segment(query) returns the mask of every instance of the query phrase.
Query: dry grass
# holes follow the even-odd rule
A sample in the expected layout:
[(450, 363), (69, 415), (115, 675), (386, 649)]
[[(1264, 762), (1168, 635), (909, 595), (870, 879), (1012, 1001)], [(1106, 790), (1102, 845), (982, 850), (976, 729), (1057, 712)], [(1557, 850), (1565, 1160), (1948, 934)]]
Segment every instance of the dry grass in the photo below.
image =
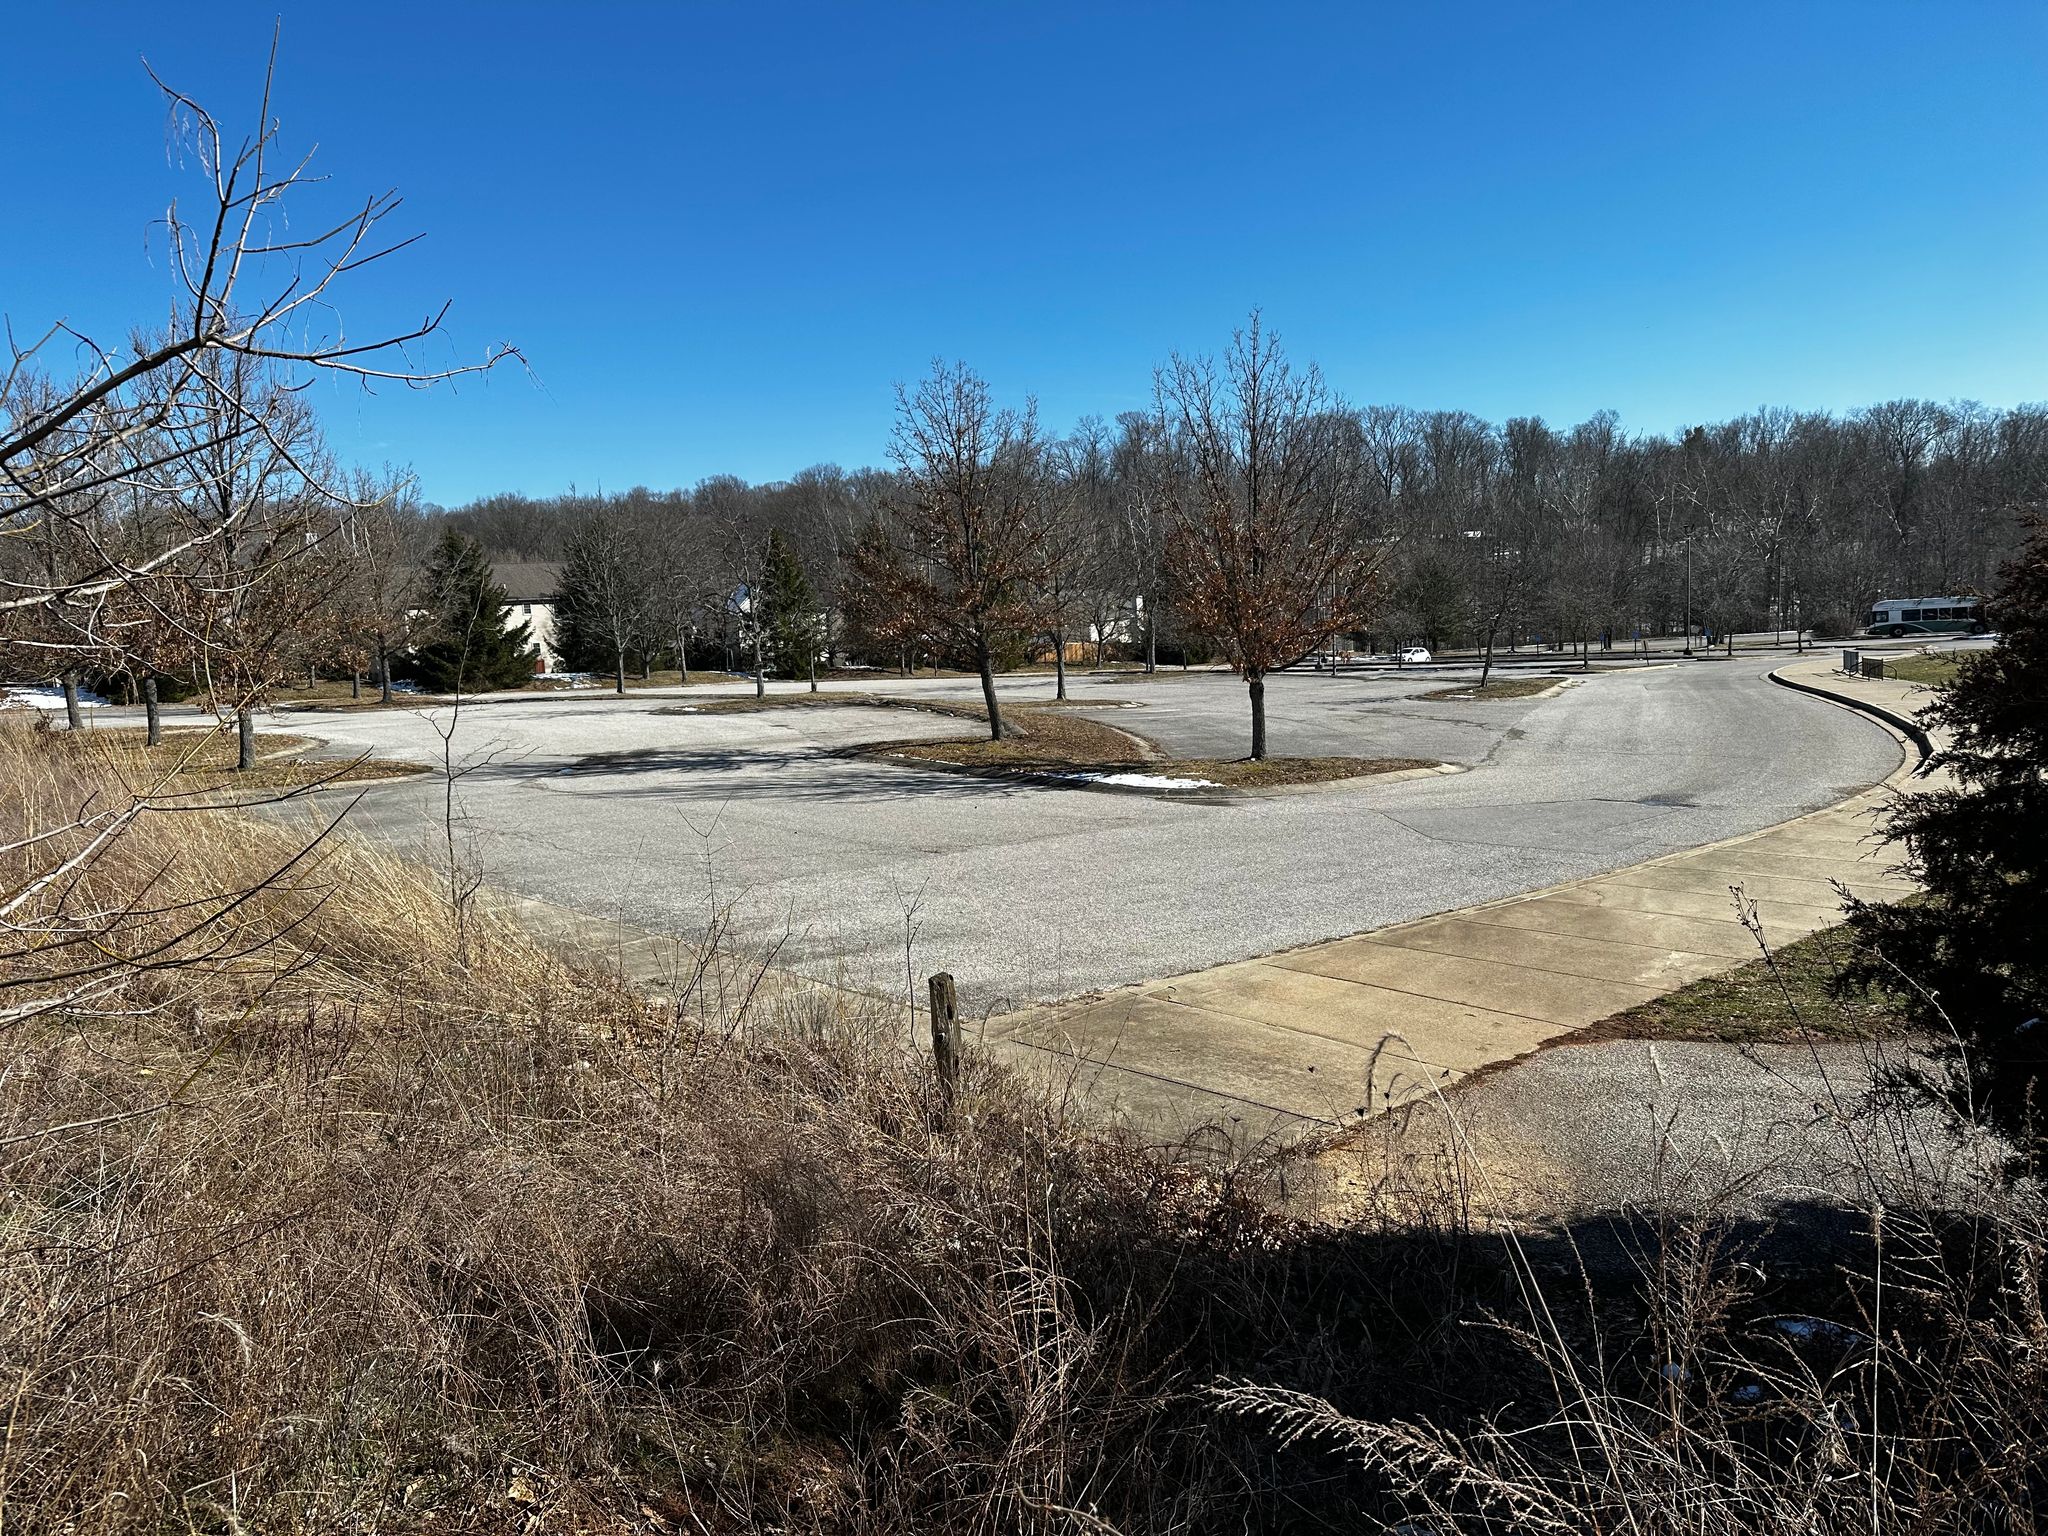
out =
[[(949, 1105), (886, 1003), (755, 992), (750, 959), (724, 947), (714, 913), (673, 1000), (566, 966), (465, 887), (303, 824), (151, 803), (98, 844), (78, 812), (126, 814), (137, 765), (122, 742), (2, 727), (0, 1004), (71, 994), (69, 1004), (12, 1022), (0, 1085), (0, 1522), (85, 1536), (166, 1532), (1142, 1532), (1345, 1530), (1865, 1533), (2032, 1530), (2048, 1433), (2041, 1232), (2024, 1211), (1936, 1223), (1891, 1206), (1878, 1226), (1753, 1233), (1704, 1216), (1542, 1235), (1484, 1233), (1429, 1188), (1391, 1191), (1375, 1218), (1339, 1232), (1268, 1215), (1275, 1162), (1183, 1161), (1082, 1121), (1058, 1090), (1019, 1083), (975, 1051)], [(1817, 1319), (1791, 1344), (1774, 1318)]]
[[(382, 701), (380, 688), (366, 680), (359, 696), (348, 681), (323, 680), (313, 685), (286, 683), (276, 689), (272, 701), (279, 708), (345, 712), (360, 710), (432, 708), (454, 702), (453, 696), (409, 691), (396, 692), (388, 706)], [(675, 669), (657, 669), (647, 678), (630, 671), (625, 683), (629, 694), (644, 690), (724, 686), (752, 682), (749, 675), (693, 667), (687, 686)], [(552, 678), (538, 678), (518, 689), (494, 690), (499, 692), (572, 697), (617, 697), (610, 673), (594, 673), (589, 684), (579, 686)]]
[[(157, 748), (146, 746), (146, 728), (94, 725), (88, 733), (132, 774), (137, 787), (160, 780), (174, 792), (258, 793), (364, 781), (425, 772), (419, 764), (389, 759), (308, 759), (304, 755), (321, 744), (312, 738), (288, 733), (260, 732), (255, 740), (258, 761), (253, 769), (238, 770), (239, 743), (232, 723), (225, 726), (169, 726)], [(51, 750), (67, 750), (59, 739)]]
[(816, 692), (805, 691), (706, 699), (700, 702), (656, 708), (655, 714), (740, 714), (797, 709), (824, 709), (857, 707), (913, 710), (981, 722), (987, 717), (979, 706), (940, 700), (921, 700), (850, 691)]
[(116, 957), (110, 986), (14, 1026), (0, 1097), (0, 1361), (12, 1406), (0, 1468), (0, 1513), (80, 1532), (259, 1529), (645, 1528), (1024, 1529), (1129, 1484), (1127, 1500), (1183, 1452), (1139, 1433), (1171, 1398), (1167, 1353), (1146, 1344), (1142, 1303), (1177, 1263), (1266, 1220), (1218, 1181), (1078, 1127), (1062, 1102), (977, 1065), (949, 1110), (885, 1004), (751, 1012), (747, 960), (708, 945), (680, 999), (661, 1002), (553, 959), (484, 902), (450, 901), (435, 876), (305, 828), (154, 808), (54, 886), (33, 882), (90, 840), (70, 823), (138, 770), (124, 743), (92, 736), (69, 746), (11, 727), (0, 732), (6, 842), (49, 834), (12, 854), (4, 888), (28, 893), (0, 979), (8, 1003), (70, 987), (71, 958)]
[[(1175, 768), (1149, 742), (1098, 721), (1052, 706), (1012, 705), (1003, 710), (1004, 740), (974, 739), (896, 743), (865, 749), (871, 754), (938, 765), (1025, 773), (1066, 772), (1090, 769), (1109, 771), (1139, 767)], [(978, 708), (963, 713), (978, 722), (986, 719)]]
[(1262, 760), (1240, 759), (1175, 759), (1171, 765), (1174, 773), (1205, 779), (1230, 787), (1250, 789), (1322, 783), (1439, 767), (1434, 761), (1402, 758), (1276, 757)]
[[(627, 693), (650, 689), (671, 689), (680, 687), (721, 686), (752, 682), (748, 674), (692, 667), (687, 685), (677, 669), (655, 669), (645, 677), (630, 669), (624, 679)], [(538, 679), (525, 691), (549, 693), (595, 694), (617, 696), (614, 675), (608, 672), (591, 673), (592, 685), (577, 686), (557, 681)]]
[(1424, 699), (1434, 701), (1501, 701), (1532, 697), (1557, 687), (1560, 681), (1554, 677), (1537, 678), (1511, 678), (1490, 681), (1484, 685), (1455, 686), (1437, 689), (1420, 695)]
[[(1251, 789), (1321, 783), (1438, 765), (1416, 759), (1337, 757), (1278, 757), (1262, 760), (1171, 757), (1145, 738), (1072, 711), (1071, 706), (1049, 703), (1011, 706), (1004, 711), (1006, 737), (1000, 742), (978, 739), (890, 743), (862, 749), (868, 755), (998, 774), (1062, 776), (1139, 771), (1158, 776), (1207, 781), (1225, 787)], [(976, 709), (968, 717), (984, 718)]]

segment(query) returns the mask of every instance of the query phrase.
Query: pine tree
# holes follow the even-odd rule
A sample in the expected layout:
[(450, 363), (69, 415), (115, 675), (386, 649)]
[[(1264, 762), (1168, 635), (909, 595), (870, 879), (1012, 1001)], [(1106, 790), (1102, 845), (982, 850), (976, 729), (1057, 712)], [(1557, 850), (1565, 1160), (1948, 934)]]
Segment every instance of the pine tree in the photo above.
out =
[(1986, 616), (2002, 633), (1995, 649), (1970, 655), (1920, 718), (1951, 735), (1931, 766), (1949, 770), (1954, 786), (1901, 796), (1889, 810), (1885, 831), (1906, 848), (1905, 868), (1927, 891), (1923, 902), (1888, 906), (1852, 903), (1850, 919), (1860, 947), (1845, 984), (1876, 984), (1895, 995), (1910, 1018), (1953, 1044), (1949, 1092), (2007, 1132), (2038, 1171), (2048, 1163), (2048, 903), (2048, 608), (2048, 523), (2036, 522), (2025, 547), (2001, 572), (2001, 585), (1986, 605)]
[(770, 532), (763, 569), (762, 616), (769, 655), (774, 669), (788, 678), (806, 677), (814, 665), (820, 649), (817, 601), (801, 562), (779, 532)]
[(537, 659), (526, 624), (508, 624), (509, 603), (504, 589), (492, 579), (491, 568), (478, 542), (452, 529), (444, 532), (428, 565), (426, 589), (434, 620), (434, 638), (414, 653), (409, 671), (422, 686), (433, 692), (473, 692), (516, 686), (533, 678)]

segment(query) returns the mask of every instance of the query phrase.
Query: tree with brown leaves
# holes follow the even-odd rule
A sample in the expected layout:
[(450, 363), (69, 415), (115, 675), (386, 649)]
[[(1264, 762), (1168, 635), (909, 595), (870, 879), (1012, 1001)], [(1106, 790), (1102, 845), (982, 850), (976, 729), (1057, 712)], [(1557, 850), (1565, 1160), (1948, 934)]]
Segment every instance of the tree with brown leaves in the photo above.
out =
[(1052, 554), (1045, 507), (1043, 456), (1033, 403), (1020, 410), (995, 407), (987, 383), (961, 364), (938, 363), (914, 391), (898, 387), (898, 418), (890, 451), (901, 473), (897, 493), (853, 553), (853, 572), (871, 628), (926, 635), (934, 645), (971, 660), (980, 676), (992, 740), (1002, 740), (1003, 726), (994, 681), (994, 658), (1039, 629), (1037, 603)]
[(1166, 450), (1169, 530), (1165, 557), (1178, 607), (1191, 627), (1215, 637), (1247, 682), (1252, 716), (1251, 759), (1266, 757), (1265, 675), (1364, 620), (1381, 551), (1367, 536), (1354, 455), (1346, 451), (1348, 415), (1314, 368), (1294, 371), (1255, 311), (1247, 330), (1237, 332), (1220, 369), (1213, 359), (1173, 357), (1155, 378), (1156, 419)]

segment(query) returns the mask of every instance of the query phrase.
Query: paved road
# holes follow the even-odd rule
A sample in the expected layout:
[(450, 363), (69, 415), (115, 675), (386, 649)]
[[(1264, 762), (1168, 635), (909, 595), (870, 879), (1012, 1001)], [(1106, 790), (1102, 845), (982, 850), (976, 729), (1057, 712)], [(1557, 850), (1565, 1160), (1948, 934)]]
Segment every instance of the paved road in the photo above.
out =
[[(474, 766), (456, 790), (488, 879), (512, 889), (656, 930), (697, 933), (714, 907), (731, 906), (742, 934), (781, 942), (780, 962), (854, 985), (895, 990), (910, 971), (952, 970), (973, 1013), (1248, 957), (1516, 893), (1754, 829), (1833, 802), (1884, 777), (1899, 762), (1897, 745), (1870, 721), (1768, 684), (1756, 659), (1593, 674), (1552, 699), (1479, 704), (1419, 700), (1439, 679), (1281, 675), (1268, 684), (1275, 751), (1426, 757), (1466, 766), (1467, 774), (1206, 803), (995, 782), (832, 755), (850, 742), (956, 733), (960, 723), (913, 712), (848, 708), (697, 716), (653, 713), (675, 699), (542, 698), (470, 709), (456, 731), (458, 756)], [(1155, 679), (1076, 676), (1072, 692), (1180, 754), (1238, 755), (1246, 738), (1244, 688), (1226, 674), (1163, 674)], [(275, 723), (388, 755), (438, 763), (441, 744), (422, 714), (291, 714)], [(364, 831), (416, 847), (438, 828), (442, 784), (425, 780), (372, 790), (354, 816)], [(894, 693), (969, 696), (972, 682), (877, 682)], [(1005, 694), (1045, 696), (1049, 679), (1007, 679)]]

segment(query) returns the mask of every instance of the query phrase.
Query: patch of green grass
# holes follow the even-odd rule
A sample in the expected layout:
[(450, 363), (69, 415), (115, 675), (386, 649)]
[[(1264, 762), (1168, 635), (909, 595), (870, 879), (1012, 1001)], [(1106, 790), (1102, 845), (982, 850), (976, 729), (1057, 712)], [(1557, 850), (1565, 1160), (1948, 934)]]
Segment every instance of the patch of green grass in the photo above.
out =
[(1602, 1039), (1638, 1039), (1737, 1043), (1789, 1042), (1817, 1036), (1841, 1039), (1873, 1039), (1901, 1033), (1905, 1025), (1893, 1007), (1877, 995), (1832, 996), (1828, 987), (1850, 956), (1852, 942), (1846, 926), (1834, 926), (1774, 949), (1769, 956), (1690, 984), (1565, 1037), (1573, 1043)]
[(1953, 679), (1961, 664), (1963, 653), (1948, 651), (1885, 658), (1885, 677), (1935, 687), (1943, 686)]

